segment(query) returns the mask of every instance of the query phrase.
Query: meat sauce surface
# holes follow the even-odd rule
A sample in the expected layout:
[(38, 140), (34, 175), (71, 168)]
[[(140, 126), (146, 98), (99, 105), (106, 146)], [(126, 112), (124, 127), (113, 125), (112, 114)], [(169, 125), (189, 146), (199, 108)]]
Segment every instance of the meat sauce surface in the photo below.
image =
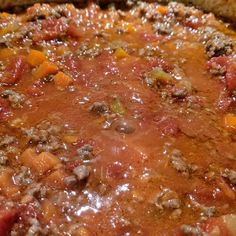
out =
[(23, 14), (0, 13), (0, 236), (37, 235), (94, 236), (173, 235), (177, 236), (200, 235), (225, 236), (236, 235), (236, 73), (235, 32), (212, 15), (180, 4), (172, 3), (166, 6), (141, 2), (133, 5), (131, 0), (126, 10), (117, 9), (112, 5), (104, 9), (93, 3), (82, 9), (69, 4), (61, 5), (37, 4), (28, 8)]

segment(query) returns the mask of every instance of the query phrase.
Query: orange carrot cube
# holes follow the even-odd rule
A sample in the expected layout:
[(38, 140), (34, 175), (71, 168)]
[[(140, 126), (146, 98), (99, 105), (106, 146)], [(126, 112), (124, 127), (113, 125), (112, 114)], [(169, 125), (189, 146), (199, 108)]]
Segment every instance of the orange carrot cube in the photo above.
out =
[(72, 83), (74, 81), (69, 76), (62, 72), (58, 72), (54, 77), (54, 82), (57, 88), (62, 90), (64, 89)]
[(4, 48), (0, 50), (0, 60), (2, 60), (3, 61), (8, 59), (14, 55), (14, 50), (9, 48)]
[(42, 202), (41, 207), (41, 208), (44, 220), (48, 223), (49, 222), (53, 220), (57, 219), (60, 214), (59, 209), (50, 201), (46, 199)]
[(48, 152), (43, 152), (38, 155), (36, 153), (33, 149), (26, 149), (26, 150), (21, 156), (21, 160), (23, 164), (27, 167), (31, 169), (31, 171), (36, 172), (36, 174), (42, 175), (43, 174), (49, 170), (53, 169), (58, 166), (60, 165), (60, 161), (57, 157), (52, 154)]
[(236, 127), (236, 115), (228, 113), (228, 114), (225, 115), (224, 119), (225, 125), (226, 127), (235, 129)]
[(46, 57), (44, 53), (40, 51), (31, 49), (27, 57), (27, 62), (32, 66), (37, 66), (44, 62), (46, 59)]
[(157, 9), (160, 14), (165, 15), (167, 14), (168, 10), (168, 8), (164, 6), (160, 5), (159, 5)]
[(124, 58), (129, 56), (129, 55), (125, 50), (121, 48), (117, 48), (114, 54), (116, 56), (114, 57), (120, 58)]
[(16, 196), (19, 190), (19, 187), (16, 186), (13, 182), (13, 181), (12, 177), (14, 173), (12, 169), (6, 168), (7, 169), (1, 170), (0, 175), (0, 192), (1, 192), (7, 197), (12, 197)]
[(65, 171), (62, 169), (58, 169), (54, 171), (53, 171), (50, 175), (45, 178), (44, 177), (44, 181), (45, 185), (52, 187), (50, 188), (59, 189), (64, 189), (66, 187), (65, 182), (64, 180), (66, 176), (67, 176)]
[(39, 66), (34, 73), (34, 77), (39, 80), (49, 75), (52, 75), (57, 73), (58, 72), (58, 68), (57, 65), (48, 61), (44, 61), (43, 63), (39, 65)]

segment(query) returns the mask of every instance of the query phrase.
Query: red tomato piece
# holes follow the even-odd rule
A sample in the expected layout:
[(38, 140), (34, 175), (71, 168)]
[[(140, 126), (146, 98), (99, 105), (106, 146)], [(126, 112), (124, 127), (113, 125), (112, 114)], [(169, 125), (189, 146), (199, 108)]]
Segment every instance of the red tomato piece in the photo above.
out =
[(19, 217), (19, 221), (20, 223), (24, 223), (28, 222), (29, 218), (35, 218), (37, 219), (41, 217), (41, 214), (39, 212), (38, 205), (37, 207), (34, 203), (30, 203), (27, 205), (21, 206), (19, 209), (18, 215)]
[(125, 178), (125, 170), (124, 166), (120, 163), (118, 162), (114, 162), (116, 163), (110, 164), (107, 168), (107, 177), (112, 179), (115, 180), (120, 180)]
[(170, 117), (166, 117), (158, 118), (160, 117), (155, 117), (153, 121), (157, 123), (157, 126), (159, 130), (162, 134), (163, 135), (176, 135), (178, 134), (180, 130), (179, 126), (179, 122), (176, 118)]
[(226, 56), (221, 56), (217, 57), (214, 57), (209, 60), (206, 65), (207, 70), (209, 70), (213, 67), (215, 66), (213, 65), (217, 65), (223, 68), (223, 67), (227, 68), (229, 62), (229, 58)]
[(0, 211), (0, 236), (5, 236), (9, 235), (11, 229), (15, 222), (17, 221), (18, 217), (18, 211), (16, 209), (12, 209), (8, 210), (3, 209), (1, 210)]
[(41, 30), (36, 30), (33, 36), (33, 40), (37, 42), (37, 41), (48, 40), (52, 40), (62, 36), (66, 34), (68, 26), (68, 24), (62, 19), (52, 19), (48, 20), (43, 20), (42, 26)]
[(23, 77), (28, 70), (29, 68), (29, 66), (24, 56), (17, 56), (12, 59), (6, 68), (2, 78), (0, 78), (0, 82), (9, 85), (11, 85), (16, 83), (23, 78)]
[(234, 101), (232, 97), (224, 97), (220, 99), (218, 103), (218, 106), (221, 111), (224, 112), (228, 111), (232, 105), (233, 105)]
[(206, 66), (207, 70), (210, 70), (215, 68), (219, 69), (222, 68), (223, 73), (225, 70), (225, 84), (226, 88), (230, 93), (236, 90), (236, 62), (229, 59), (229, 57), (225, 56), (221, 56), (217, 57), (214, 57), (207, 62)]
[(225, 196), (223, 193), (213, 186), (206, 186), (202, 187), (199, 187), (195, 188), (191, 194), (191, 198), (192, 198), (197, 202), (206, 206), (211, 206), (218, 203), (227, 202), (228, 204), (229, 199), (227, 198), (225, 198)]
[(226, 227), (221, 218), (209, 218), (206, 223), (202, 225), (202, 227), (204, 231), (205, 232), (210, 234), (212, 232), (217, 228), (218, 229), (220, 233), (219, 235), (224, 236), (229, 236), (228, 231)]
[(227, 89), (231, 92), (235, 91), (236, 89), (236, 62), (233, 63), (228, 66), (225, 79), (226, 79), (226, 83)]
[(80, 71), (82, 67), (82, 60), (77, 57), (73, 57), (73, 56), (71, 57), (66, 57), (64, 62), (64, 64), (66, 68), (70, 73), (73, 77), (78, 78), (79, 74), (80, 76)]

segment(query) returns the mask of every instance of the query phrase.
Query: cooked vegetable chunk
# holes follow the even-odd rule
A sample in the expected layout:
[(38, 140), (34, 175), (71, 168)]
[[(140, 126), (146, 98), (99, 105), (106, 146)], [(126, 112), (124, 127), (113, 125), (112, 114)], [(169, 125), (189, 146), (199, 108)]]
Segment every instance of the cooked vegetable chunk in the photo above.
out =
[(27, 60), (29, 64), (33, 66), (37, 66), (44, 62), (46, 59), (46, 57), (43, 52), (39, 52), (41, 51), (31, 49), (27, 57)]

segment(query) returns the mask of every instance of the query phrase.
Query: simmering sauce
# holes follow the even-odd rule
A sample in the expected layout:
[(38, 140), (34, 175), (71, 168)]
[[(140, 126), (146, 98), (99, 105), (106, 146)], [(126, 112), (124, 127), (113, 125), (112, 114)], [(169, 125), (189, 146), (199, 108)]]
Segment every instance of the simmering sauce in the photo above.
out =
[(121, 11), (112, 6), (102, 10), (94, 3), (83, 9), (78, 9), (72, 5), (57, 5), (37, 4), (28, 8), (23, 14), (0, 13), (0, 236), (37, 235), (98, 236), (169, 235), (236, 235), (236, 111), (235, 107), (236, 75), (235, 32), (211, 15), (180, 4), (172, 3), (166, 6), (141, 2)]

